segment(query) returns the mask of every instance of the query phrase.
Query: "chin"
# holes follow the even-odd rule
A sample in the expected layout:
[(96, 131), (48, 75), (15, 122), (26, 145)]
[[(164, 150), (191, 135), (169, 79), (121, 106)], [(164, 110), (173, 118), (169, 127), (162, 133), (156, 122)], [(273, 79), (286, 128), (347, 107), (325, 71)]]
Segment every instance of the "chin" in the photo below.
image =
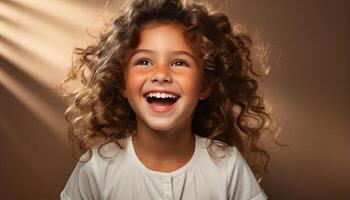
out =
[(153, 123), (148, 123), (148, 126), (152, 129), (156, 131), (168, 131), (174, 129), (174, 123), (169, 120), (167, 122), (163, 122), (163, 121), (158, 123), (154, 123), (154, 120)]
[(151, 125), (150, 128), (156, 131), (167, 131), (173, 128), (172, 126), (168, 125)]

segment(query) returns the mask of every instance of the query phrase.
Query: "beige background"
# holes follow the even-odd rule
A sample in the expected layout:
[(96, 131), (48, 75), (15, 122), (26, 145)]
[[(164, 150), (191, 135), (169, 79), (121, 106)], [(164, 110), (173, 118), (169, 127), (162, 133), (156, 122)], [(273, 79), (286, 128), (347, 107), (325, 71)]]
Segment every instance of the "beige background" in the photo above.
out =
[[(332, 1), (320, 0), (297, 1), (277, 0), (262, 1), (256, 0), (232, 0), (223, 5), (221, 0), (216, 5), (222, 8), (236, 21), (243, 23), (251, 33), (258, 29), (263, 40), (271, 46), (271, 74), (261, 80), (263, 88), (261, 92), (273, 108), (274, 115), (283, 128), (280, 137), (280, 141), (288, 144), (290, 148), (282, 148), (270, 145), (271, 157), (270, 174), (262, 181), (262, 186), (271, 199), (350, 199), (350, 136), (349, 132), (350, 106), (350, 63), (349, 59), (350, 47), (349, 34), (350, 2), (345, 0), (336, 0)], [(52, 88), (62, 77), (66, 68), (70, 62), (70, 54), (74, 46), (83, 46), (92, 40), (84, 31), (85, 26), (93, 33), (103, 19), (104, 1), (92, 0), (37, 0), (27, 1), (1, 0), (0, 5), (0, 199), (36, 199), (57, 199), (67, 180), (74, 166), (70, 153), (70, 144), (66, 137), (66, 126), (63, 116), (65, 106), (63, 101), (54, 95)]]

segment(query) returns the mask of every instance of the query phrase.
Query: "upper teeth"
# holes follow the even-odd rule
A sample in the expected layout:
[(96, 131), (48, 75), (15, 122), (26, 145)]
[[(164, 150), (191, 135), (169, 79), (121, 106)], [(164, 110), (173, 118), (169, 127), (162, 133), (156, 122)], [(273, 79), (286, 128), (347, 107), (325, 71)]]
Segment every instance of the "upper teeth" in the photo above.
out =
[(153, 93), (149, 93), (145, 96), (148, 97), (164, 98), (177, 98), (177, 96), (172, 94), (165, 93), (155, 92), (151, 92)]

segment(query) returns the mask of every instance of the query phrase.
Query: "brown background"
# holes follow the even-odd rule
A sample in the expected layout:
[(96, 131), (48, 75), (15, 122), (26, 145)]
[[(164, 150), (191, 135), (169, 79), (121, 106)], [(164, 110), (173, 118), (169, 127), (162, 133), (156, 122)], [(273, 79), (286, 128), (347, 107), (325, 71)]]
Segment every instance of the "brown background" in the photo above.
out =
[[(350, 113), (350, 77), (350, 43), (349, 36), (350, 2), (345, 0), (336, 0), (332, 1), (320, 0), (297, 1), (277, 0), (262, 1), (256, 0), (236, 0), (216, 3), (219, 8), (223, 8), (236, 21), (244, 24), (251, 33), (258, 29), (262, 39), (271, 46), (271, 70), (270, 75), (260, 80), (263, 89), (261, 93), (272, 107), (275, 116), (283, 128), (280, 137), (280, 141), (288, 144), (290, 148), (282, 148), (270, 145), (271, 157), (270, 174), (262, 181), (262, 186), (270, 199), (350, 199), (350, 143), (349, 125)], [(16, 1), (2, 0), (0, 4), (0, 199), (36, 199), (57, 199), (67, 180), (74, 166), (70, 153), (70, 145), (66, 137), (66, 126), (63, 116), (65, 106), (63, 101), (54, 95), (52, 88), (62, 77), (66, 68), (70, 62), (70, 54), (73, 46), (83, 46), (94, 40), (85, 33), (85, 26), (93, 33), (103, 19), (104, 1), (92, 0), (87, 1), (51, 0)]]

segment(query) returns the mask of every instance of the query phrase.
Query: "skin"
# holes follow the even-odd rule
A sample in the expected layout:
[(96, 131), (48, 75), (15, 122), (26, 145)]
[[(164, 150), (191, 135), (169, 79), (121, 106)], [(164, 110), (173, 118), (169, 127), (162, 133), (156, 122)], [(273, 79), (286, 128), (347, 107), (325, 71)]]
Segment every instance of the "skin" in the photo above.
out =
[[(203, 70), (199, 63), (197, 52), (188, 43), (184, 34), (184, 29), (181, 25), (174, 23), (152, 22), (143, 26), (140, 35), (140, 42), (130, 55), (124, 72), (125, 88), (122, 92), (123, 96), (127, 98), (130, 105), (136, 114), (137, 124), (137, 128), (136, 133), (133, 137), (133, 143), (137, 156), (144, 165), (150, 169), (155, 171), (170, 172), (179, 168), (188, 162), (191, 158), (194, 152), (195, 146), (194, 138), (191, 132), (191, 128), (193, 113), (197, 104), (199, 99), (205, 99), (209, 94), (209, 89), (203, 86)], [(164, 89), (173, 91), (182, 96), (177, 100), (175, 108), (170, 111), (163, 113), (155, 112), (150, 109), (149, 105), (143, 95), (148, 91), (154, 89)]]

